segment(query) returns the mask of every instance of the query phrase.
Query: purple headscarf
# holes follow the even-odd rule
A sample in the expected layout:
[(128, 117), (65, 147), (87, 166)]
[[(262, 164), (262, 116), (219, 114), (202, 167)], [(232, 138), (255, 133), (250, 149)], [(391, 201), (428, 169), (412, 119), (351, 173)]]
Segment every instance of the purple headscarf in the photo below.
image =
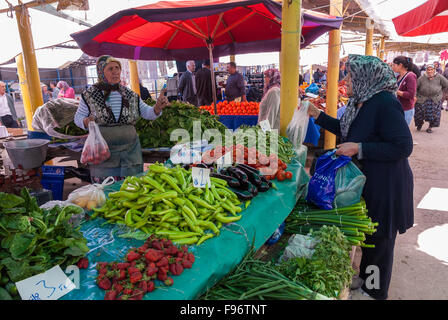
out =
[(263, 97), (268, 91), (270, 89), (274, 87), (280, 87), (280, 82), (281, 78), (279, 70), (274, 68), (272, 68), (265, 71), (264, 74), (266, 76), (269, 78), (269, 82), (268, 82), (264, 84), (264, 88)]
[(63, 89), (65, 91), (70, 88), (70, 87), (67, 82), (63, 81), (59, 81), (57, 84), (57, 86), (59, 89)]

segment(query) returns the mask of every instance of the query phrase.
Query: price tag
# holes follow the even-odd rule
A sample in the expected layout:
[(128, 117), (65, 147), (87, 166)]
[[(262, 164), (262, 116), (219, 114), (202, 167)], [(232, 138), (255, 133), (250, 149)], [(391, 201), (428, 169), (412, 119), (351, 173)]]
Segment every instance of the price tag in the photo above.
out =
[(193, 186), (197, 188), (205, 188), (208, 184), (209, 188), (211, 186), (210, 177), (210, 169), (200, 168), (196, 167), (192, 167), (192, 172)]
[(261, 128), (264, 132), (269, 131), (271, 131), (271, 127), (269, 122), (268, 120), (264, 120), (259, 123), (259, 124)]
[(76, 288), (75, 284), (68, 278), (62, 270), (59, 265), (58, 265), (43, 273), (39, 274), (15, 283), (22, 300), (56, 300), (68, 293)]
[(216, 161), (218, 172), (223, 168), (225, 168), (231, 166), (232, 166), (232, 154), (229, 152), (227, 152), (227, 153), (218, 159)]

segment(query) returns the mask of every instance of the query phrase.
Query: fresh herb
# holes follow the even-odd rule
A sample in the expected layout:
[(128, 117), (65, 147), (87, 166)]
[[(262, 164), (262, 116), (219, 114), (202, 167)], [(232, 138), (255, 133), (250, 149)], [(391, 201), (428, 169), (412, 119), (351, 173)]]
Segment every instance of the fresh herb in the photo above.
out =
[(323, 226), (320, 230), (311, 232), (310, 235), (314, 237), (319, 241), (314, 250), (315, 250), (311, 259), (307, 259), (303, 257), (292, 258), (282, 263), (278, 267), (278, 271), (293, 281), (304, 284), (311, 289), (326, 296), (337, 298), (342, 290), (350, 284), (354, 271), (351, 266), (351, 260), (349, 254), (350, 244), (341, 231), (336, 226)]

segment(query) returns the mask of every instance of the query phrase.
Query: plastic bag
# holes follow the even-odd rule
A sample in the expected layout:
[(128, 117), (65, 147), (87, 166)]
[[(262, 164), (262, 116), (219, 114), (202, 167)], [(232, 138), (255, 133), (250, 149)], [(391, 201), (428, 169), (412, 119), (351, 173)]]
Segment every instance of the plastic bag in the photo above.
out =
[(346, 207), (358, 203), (361, 199), (362, 193), (366, 180), (366, 178), (356, 165), (350, 161), (348, 164), (341, 168), (337, 171), (335, 184), (336, 190), (334, 201), (334, 208), (342, 207)]
[(294, 115), (287, 128), (286, 133), (288, 138), (292, 143), (296, 149), (299, 149), (302, 145), (305, 139), (308, 127), (309, 119), (308, 111), (309, 103), (308, 101), (303, 101), (298, 108), (294, 111)]
[(286, 261), (292, 258), (301, 257), (305, 258), (310, 259), (314, 253), (314, 249), (318, 241), (314, 238), (310, 236), (304, 235), (296, 234), (292, 235), (288, 241), (288, 245), (285, 249), (283, 255), (280, 257), (279, 262)]
[(108, 159), (111, 155), (108, 146), (106, 142), (102, 136), (98, 125), (93, 121), (89, 121), (89, 134), (86, 140), (81, 156), (81, 164), (92, 164), (97, 165), (103, 162)]
[(315, 95), (319, 94), (319, 86), (315, 84), (317, 83), (312, 83), (309, 87), (305, 89), (305, 92), (308, 93), (317, 94)]
[(336, 192), (336, 183), (335, 185), (337, 170), (343, 167), (351, 161), (351, 157), (341, 156), (335, 156), (335, 150), (326, 153), (317, 159), (316, 169), (314, 174), (310, 180), (308, 188), (307, 201), (311, 202), (318, 206), (319, 208), (327, 210), (333, 209), (333, 204)]
[(113, 184), (116, 180), (112, 177), (108, 177), (108, 178), (104, 180), (102, 184), (97, 184), (87, 185), (77, 189), (71, 192), (68, 196), (67, 201), (79, 206), (86, 210), (90, 210), (103, 206), (106, 201), (105, 194), (103, 190), (106, 186)]
[(33, 129), (44, 132), (50, 136), (62, 139), (77, 139), (87, 137), (87, 135), (79, 136), (74, 136), (62, 134), (54, 130), (54, 128), (62, 128), (74, 121), (74, 117), (79, 105), (79, 101), (74, 99), (60, 98), (58, 99), (52, 100), (37, 108), (33, 116), (32, 125)]
[(83, 211), (79, 214), (73, 214), (69, 220), (68, 222), (74, 227), (76, 227), (80, 225), (85, 216), (85, 214), (84, 209), (79, 206), (68, 201), (62, 201), (57, 200), (53, 201), (49, 201), (39, 207), (42, 209), (50, 210), (56, 206), (63, 208), (67, 206), (74, 206), (83, 209)]

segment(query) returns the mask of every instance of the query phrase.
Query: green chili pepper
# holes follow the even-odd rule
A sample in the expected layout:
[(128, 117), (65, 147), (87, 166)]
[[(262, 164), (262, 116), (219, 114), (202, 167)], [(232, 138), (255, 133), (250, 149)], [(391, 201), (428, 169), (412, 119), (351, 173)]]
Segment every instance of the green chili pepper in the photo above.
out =
[(213, 193), (214, 198), (221, 202), (224, 200), (219, 196), (219, 194), (217, 192), (216, 187), (212, 185), (211, 189), (212, 195)]
[(174, 190), (180, 194), (184, 193), (182, 191), (177, 184), (177, 181), (172, 177), (164, 173), (163, 172), (160, 176), (160, 178), (168, 183)]
[(220, 231), (213, 222), (209, 221), (198, 220), (198, 225), (202, 227), (205, 227), (212, 230), (216, 235), (219, 235), (220, 233)]
[(170, 208), (175, 209), (176, 207), (177, 206), (170, 201), (166, 199), (162, 199), (163, 202)]
[(120, 215), (121, 214), (126, 210), (124, 209), (118, 209), (120, 210), (111, 211), (105, 214), (104, 216), (107, 218), (109, 218)]
[(161, 192), (165, 192), (164, 188), (155, 180), (148, 176), (145, 176), (141, 178), (143, 181)]
[(225, 180), (213, 177), (210, 177), (210, 181), (214, 183), (215, 184), (220, 185), (224, 187), (226, 187), (228, 184), (226, 180), (225, 182)]
[(159, 230), (155, 233), (158, 235), (162, 235), (170, 237), (172, 239), (177, 239), (188, 238), (194, 236), (200, 235), (199, 233), (193, 232), (171, 231), (173, 230)]
[(125, 198), (129, 200), (134, 200), (136, 199), (141, 195), (137, 192), (119, 191), (117, 192), (113, 192), (108, 194), (109, 197), (112, 198)]
[(191, 200), (199, 205), (208, 209), (215, 210), (215, 208), (203, 200), (191, 194), (187, 197)]
[(132, 209), (131, 209), (127, 211), (125, 215), (125, 224), (129, 226), (132, 226), (134, 223), (132, 219)]
[(194, 213), (191, 209), (186, 206), (184, 206), (183, 208), (182, 206), (182, 211), (186, 213), (189, 217), (193, 223), (195, 226), (197, 222), (197, 219)]
[(186, 244), (185, 245), (189, 244), (193, 244), (197, 242), (198, 241), (198, 237), (195, 236), (195, 237), (186, 238), (182, 239), (176, 239), (172, 241), (176, 243), (180, 245)]
[(220, 222), (225, 223), (229, 223), (234, 222), (240, 220), (242, 216), (241, 215), (232, 217), (226, 217), (220, 214), (218, 214), (214, 217)]
[(153, 164), (149, 166), (149, 170), (156, 173), (163, 173), (167, 171), (168, 169), (162, 165), (154, 164)]
[(163, 200), (162, 199), (172, 198), (176, 198), (178, 195), (179, 194), (175, 191), (169, 191), (157, 195), (153, 197), (152, 201), (154, 202), (158, 202)]
[(191, 201), (187, 199), (185, 199), (184, 202), (190, 210), (194, 212), (195, 216), (199, 215), (199, 213), (197, 209)]
[(176, 198), (172, 200), (175, 204), (181, 207), (183, 207), (185, 203), (185, 200), (187, 199)]
[(198, 246), (204, 242), (204, 241), (213, 237), (214, 235), (212, 233), (208, 233), (208, 234), (203, 235), (196, 244)]
[(184, 176), (182, 170), (179, 169), (181, 168), (177, 168), (174, 173), (175, 173), (177, 179), (181, 186), (182, 190), (185, 190), (186, 186), (186, 181)]

